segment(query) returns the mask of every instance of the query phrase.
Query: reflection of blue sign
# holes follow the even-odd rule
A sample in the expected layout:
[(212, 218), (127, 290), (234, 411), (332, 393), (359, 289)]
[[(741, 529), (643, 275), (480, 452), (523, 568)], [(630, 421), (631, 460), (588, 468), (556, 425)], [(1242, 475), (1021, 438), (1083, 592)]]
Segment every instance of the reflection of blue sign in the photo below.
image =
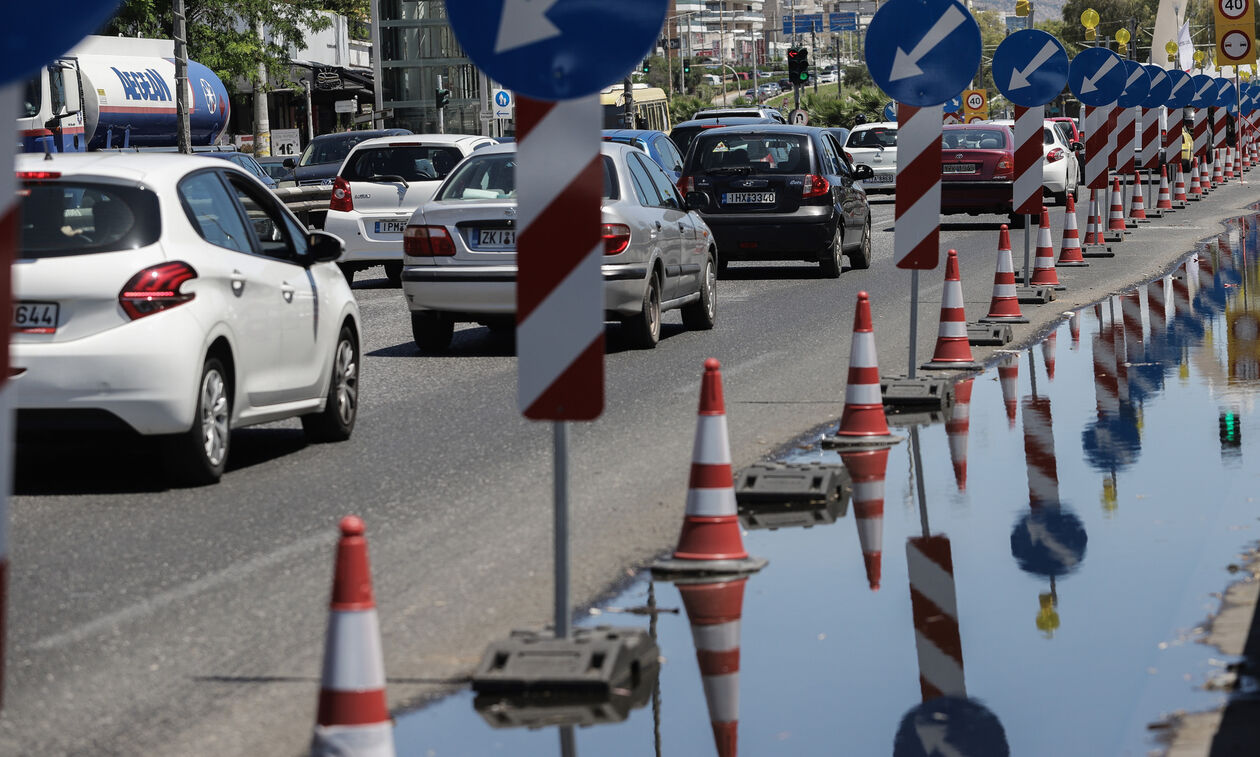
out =
[(1171, 69), (1166, 72), (1171, 82), (1171, 86), (1167, 101), (1165, 105), (1169, 108), (1177, 109), (1189, 106), (1195, 92), (1195, 86), (1192, 77), (1187, 73), (1178, 69)]
[(1150, 78), (1142, 65), (1130, 60), (1124, 60), (1126, 81), (1124, 87), (1117, 100), (1117, 105), (1125, 108), (1139, 106), (1146, 98), (1150, 88)]
[(636, 2), (594, 3), (583, 0), (462, 0), (446, 4), (452, 30), (471, 60), (489, 76), (523, 95), (545, 100), (565, 100), (592, 94), (620, 79), (647, 54), (659, 36), (666, 14), (668, 0), (640, 0)]
[(1082, 446), (1086, 461), (1094, 468), (1101, 471), (1110, 471), (1126, 468), (1135, 463), (1141, 450), (1141, 442), (1136, 420), (1132, 409), (1124, 408), (1119, 416), (1107, 416), (1088, 425), (1082, 433)]
[(896, 102), (889, 101), (884, 107), (883, 112), (884, 121), (891, 122), (896, 122), (897, 118)]
[(119, 4), (118, 0), (71, 0), (56, 6), (56, 20), (49, 18), (49, 7), (38, 3), (7, 3), (5, 10), (5, 23), (12, 32), (5, 35), (4, 63), (0, 68), (0, 85), (24, 79), (39, 67), (67, 51), (89, 34), (102, 27), (113, 14)]
[(1145, 108), (1154, 108), (1163, 106), (1168, 99), (1172, 84), (1171, 80), (1164, 69), (1151, 63), (1144, 66), (1150, 79), (1150, 88), (1146, 99), (1140, 105)]
[(970, 12), (956, 0), (888, 0), (876, 13), (868, 26), (865, 48), (867, 66), (876, 85), (899, 102), (918, 107), (938, 105), (961, 92), (972, 81), (980, 61), (981, 44), (979, 27)]
[(1216, 106), (1225, 107), (1237, 104), (1237, 93), (1234, 87), (1233, 82), (1222, 77), (1216, 79), (1217, 91)]
[(1062, 576), (1074, 571), (1084, 558), (1088, 536), (1080, 519), (1069, 511), (1061, 507), (1040, 507), (1023, 516), (1014, 526), (1010, 539), (1012, 553), (1021, 570), (1045, 577)]
[(1194, 88), (1194, 93), (1190, 105), (1196, 108), (1202, 108), (1209, 107), (1214, 104), (1217, 94), (1217, 90), (1214, 78), (1204, 74), (1200, 74), (1192, 77)]
[(1009, 757), (1010, 751), (1003, 727), (996, 715), (974, 699), (951, 696), (932, 698), (903, 715), (894, 740), (893, 757)]
[(1069, 62), (1066, 50), (1060, 42), (1044, 31), (1027, 29), (1011, 34), (997, 47), (993, 57), (992, 68), (993, 79), (998, 89), (1014, 104), (1027, 107), (1044, 105), (1061, 93), (1067, 81)]
[(1113, 104), (1123, 90), (1126, 80), (1126, 74), (1122, 59), (1115, 53), (1105, 48), (1088, 48), (1075, 56), (1070, 64), (1068, 82), (1071, 91), (1084, 105), (1096, 107)]

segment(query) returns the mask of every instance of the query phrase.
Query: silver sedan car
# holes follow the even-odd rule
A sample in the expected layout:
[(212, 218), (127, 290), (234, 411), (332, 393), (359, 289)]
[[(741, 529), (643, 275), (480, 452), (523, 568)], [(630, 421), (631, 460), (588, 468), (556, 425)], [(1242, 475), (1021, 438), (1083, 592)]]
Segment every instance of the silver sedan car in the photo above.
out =
[[(516, 226), (515, 144), (507, 144), (476, 151), (448, 176), (431, 201), (417, 208), (405, 230), (402, 288), (410, 310), (414, 340), (421, 351), (440, 352), (449, 348), (456, 322), (474, 322), (505, 330), (513, 328), (515, 316)], [(654, 348), (660, 337), (662, 311), (678, 308), (688, 329), (711, 329), (716, 317), (717, 250), (711, 232), (696, 212), (687, 210), (678, 191), (665, 172), (640, 149), (617, 143), (602, 143), (604, 178), (602, 217), (604, 295), (606, 319), (620, 321), (626, 339), (634, 348)]]

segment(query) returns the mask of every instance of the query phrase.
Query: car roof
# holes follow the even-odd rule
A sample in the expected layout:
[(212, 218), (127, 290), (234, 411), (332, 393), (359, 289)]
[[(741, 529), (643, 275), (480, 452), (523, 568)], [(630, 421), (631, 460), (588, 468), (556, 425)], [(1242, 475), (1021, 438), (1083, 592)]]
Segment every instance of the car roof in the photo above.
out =
[(47, 160), (43, 154), (26, 153), (17, 155), (16, 171), (54, 171), (66, 176), (74, 175), (111, 177), (145, 183), (157, 184), (176, 179), (198, 168), (214, 168), (237, 171), (243, 175), (253, 176), (242, 168), (217, 157), (207, 157), (205, 153), (190, 155), (175, 153), (138, 153), (91, 152), (87, 153), (51, 153), (53, 160)]
[(331, 141), (342, 139), (356, 138), (361, 140), (384, 136), (394, 136), (409, 135), (413, 133), (406, 129), (385, 129), (383, 130), (358, 130), (325, 134), (316, 136), (312, 141)]
[(765, 113), (773, 111), (778, 112), (775, 108), (752, 106), (727, 106), (725, 107), (707, 108), (696, 111), (692, 120), (700, 120), (695, 117), (705, 114), (720, 113), (736, 113), (759, 114)]
[(820, 133), (824, 130), (819, 127), (794, 124), (784, 124), (773, 121), (769, 123), (759, 124), (733, 125), (722, 129), (722, 134), (731, 133), (743, 134), (758, 133), (781, 134), (809, 134)]
[[(514, 142), (509, 142), (492, 145), (478, 150), (465, 159), (468, 160), (487, 155), (515, 154), (519, 145)], [(600, 141), (601, 154), (613, 154), (618, 151), (632, 152), (642, 154), (641, 150), (634, 146), (622, 143)]]
[(779, 123), (774, 119), (769, 117), (753, 116), (731, 116), (729, 117), (709, 118), (688, 120), (675, 125), (674, 130), (682, 127), (699, 126), (712, 126), (715, 122), (727, 125), (765, 124)]
[(665, 132), (658, 130), (636, 129), (605, 129), (600, 132), (603, 139), (643, 139), (645, 140), (657, 135), (666, 137), (668, 136)]
[(998, 120), (991, 120), (976, 123), (962, 124), (943, 124), (942, 129), (959, 130), (970, 128), (985, 127), (997, 127), (1009, 129), (1013, 129), (1013, 122), (1005, 122)]
[(418, 134), (406, 133), (406, 134), (375, 137), (362, 140), (352, 147), (352, 151), (356, 151), (371, 147), (382, 146), (423, 145), (460, 145), (477, 141), (483, 141), (490, 138), (477, 135), (449, 134)]
[(852, 132), (861, 131), (877, 128), (896, 129), (899, 125), (895, 122), (882, 121), (880, 122), (870, 122), (854, 126), (851, 130)]

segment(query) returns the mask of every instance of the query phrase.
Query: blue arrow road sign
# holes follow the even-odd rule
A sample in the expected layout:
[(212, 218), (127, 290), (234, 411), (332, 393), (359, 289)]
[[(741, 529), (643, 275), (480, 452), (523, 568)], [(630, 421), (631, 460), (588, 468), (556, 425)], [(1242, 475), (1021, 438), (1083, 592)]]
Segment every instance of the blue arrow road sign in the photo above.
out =
[(1195, 92), (1195, 86), (1192, 77), (1187, 73), (1178, 69), (1170, 69), (1166, 72), (1170, 80), (1170, 91), (1165, 106), (1174, 109), (1183, 108), (1189, 106)]
[(1221, 77), (1216, 78), (1217, 92), (1217, 96), (1215, 105), (1222, 107), (1226, 107), (1237, 104), (1237, 92), (1231, 80)]
[(1194, 93), (1190, 105), (1196, 108), (1203, 108), (1212, 106), (1215, 102), (1218, 92), (1216, 87), (1214, 78), (1205, 74), (1200, 74), (1192, 77), (1194, 88)]
[(650, 51), (662, 28), (669, 0), (643, 0), (615, 3), (580, 0), (461, 0), (445, 4), (453, 32), (473, 63), (492, 78), (520, 94), (544, 100), (566, 100), (593, 94), (621, 79)]
[(1139, 106), (1147, 97), (1150, 87), (1150, 78), (1142, 65), (1131, 60), (1124, 60), (1126, 81), (1124, 87), (1120, 95), (1117, 99), (1117, 105), (1126, 108)]
[(1156, 108), (1164, 105), (1168, 99), (1171, 88), (1171, 80), (1164, 69), (1151, 63), (1144, 66), (1150, 79), (1151, 85), (1147, 97), (1140, 105), (1145, 108)]
[(961, 95), (957, 95), (947, 100), (943, 107), (943, 111), (947, 113), (961, 113), (963, 109), (963, 104)]
[(1025, 29), (1011, 34), (997, 47), (993, 57), (992, 68), (993, 79), (1000, 92), (1014, 104), (1027, 107), (1044, 105), (1061, 93), (1067, 82), (1069, 62), (1065, 46), (1045, 31)]
[(1085, 105), (1095, 107), (1109, 105), (1116, 101), (1124, 87), (1126, 80), (1126, 74), (1122, 59), (1115, 53), (1105, 48), (1090, 48), (1081, 52), (1073, 59), (1069, 69), (1068, 84), (1073, 94)]
[(890, 122), (896, 122), (897, 118), (896, 102), (890, 101), (883, 107), (883, 116), (885, 121)]
[(1010, 539), (1011, 551), (1019, 566), (1024, 571), (1043, 576), (1063, 576), (1076, 570), (1084, 559), (1088, 538), (1084, 525), (1076, 515), (1063, 507), (1042, 507), (1032, 510), (1015, 524)]
[(856, 12), (850, 11), (846, 12), (833, 12), (828, 14), (828, 23), (829, 31), (856, 31), (858, 22)]
[(921, 107), (941, 104), (963, 90), (975, 75), (980, 61), (981, 43), (979, 27), (969, 11), (956, 0), (888, 0), (876, 13), (869, 24), (866, 36), (865, 53), (868, 69), (877, 85), (900, 103)]
[(0, 85), (24, 79), (40, 66), (63, 54), (78, 43), (87, 35), (102, 27), (114, 13), (119, 4), (118, 0), (70, 0), (56, 6), (55, 18), (50, 17), (48, 6), (31, 2), (7, 3), (5, 10), (5, 23), (10, 32), (4, 35), (4, 60), (0, 67)]

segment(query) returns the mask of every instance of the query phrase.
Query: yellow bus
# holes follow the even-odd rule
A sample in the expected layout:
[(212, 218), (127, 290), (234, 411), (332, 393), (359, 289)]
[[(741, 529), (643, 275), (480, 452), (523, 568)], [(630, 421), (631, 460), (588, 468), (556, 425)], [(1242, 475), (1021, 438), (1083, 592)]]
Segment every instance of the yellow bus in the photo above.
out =
[(634, 103), (635, 124), (625, 124), (625, 98), (623, 85), (614, 85), (604, 89), (600, 95), (603, 128), (625, 128), (658, 130), (668, 133), (671, 128), (668, 97), (663, 89), (640, 84), (634, 84), (632, 91)]

